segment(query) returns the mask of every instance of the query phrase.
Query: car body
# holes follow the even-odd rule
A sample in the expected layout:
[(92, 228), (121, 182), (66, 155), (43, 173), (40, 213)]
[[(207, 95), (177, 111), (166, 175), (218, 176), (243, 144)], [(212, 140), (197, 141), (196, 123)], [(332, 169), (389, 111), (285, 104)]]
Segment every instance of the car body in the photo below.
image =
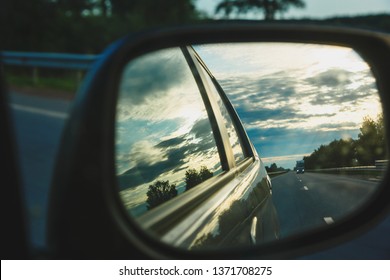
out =
[[(130, 168), (118, 176), (123, 203), (128, 206), (129, 213), (141, 226), (169, 244), (189, 249), (239, 245), (260, 243), (277, 239), (279, 235), (279, 224), (275, 208), (272, 202), (271, 184), (264, 165), (246, 134), (239, 118), (220, 85), (192, 46), (158, 51), (129, 65), (130, 70), (124, 74), (123, 81), (130, 90), (119, 92), (118, 111), (129, 112), (117, 117), (117, 138), (120, 143), (130, 143), (117, 148), (117, 158), (127, 158), (128, 150), (137, 150), (136, 154), (131, 152)], [(165, 74), (162, 80), (159, 73), (152, 77), (157, 86), (149, 86), (154, 82), (147, 79), (137, 79), (138, 74), (153, 57), (150, 68), (157, 72), (160, 67)], [(158, 184), (169, 182), (174, 184), (176, 191), (171, 188), (173, 198), (150, 205), (152, 198), (157, 200), (169, 194)], [(199, 180), (190, 186), (190, 174), (196, 175), (199, 169), (210, 174), (206, 180)], [(151, 103), (144, 101), (134, 105), (129, 101), (141, 94), (145, 96), (153, 95), (156, 100)], [(159, 110), (168, 114), (158, 114), (158, 127), (152, 116), (155, 102), (160, 103)], [(142, 124), (138, 127), (134, 120), (137, 116), (128, 111), (137, 111), (140, 106), (147, 117), (136, 119)], [(189, 129), (183, 133), (183, 121), (176, 121), (167, 116), (179, 113), (178, 119), (188, 119)], [(146, 141), (159, 149), (151, 153), (138, 149)], [(147, 157), (158, 157), (160, 161), (149, 164), (144, 163)], [(174, 89), (180, 84), (186, 84), (186, 93)], [(147, 201), (142, 200), (137, 204), (135, 200), (141, 195), (149, 197)], [(167, 76), (175, 81), (167, 86), (163, 85)], [(141, 132), (153, 125), (153, 134), (148, 131), (145, 135)], [(139, 131), (134, 139), (126, 131)], [(170, 98), (168, 102), (157, 102), (166, 98)], [(167, 71), (173, 73), (175, 77), (170, 77)], [(171, 91), (175, 91), (171, 97), (167, 97)], [(150, 137), (154, 134), (159, 134), (157, 138)], [(183, 110), (191, 113), (180, 114)], [(193, 115), (200, 116), (193, 120)], [(169, 220), (169, 227), (165, 224)], [(177, 72), (170, 69), (179, 69)], [(151, 92), (157, 88), (156, 93)]]

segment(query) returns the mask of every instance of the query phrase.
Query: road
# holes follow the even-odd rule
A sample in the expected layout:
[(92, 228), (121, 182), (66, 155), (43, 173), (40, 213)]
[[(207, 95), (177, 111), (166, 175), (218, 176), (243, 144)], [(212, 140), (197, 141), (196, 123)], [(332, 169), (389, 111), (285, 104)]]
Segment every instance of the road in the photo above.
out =
[[(334, 222), (343, 217), (364, 203), (377, 188), (378, 182), (371, 181), (336, 175), (312, 173), (296, 174), (293, 172), (289, 172), (272, 179), (273, 189), (273, 200), (278, 213), (280, 224), (280, 234), (281, 238), (305, 231), (306, 230), (325, 226)], [(310, 259), (350, 259), (363, 258), (365, 259), (390, 258), (390, 244), (389, 240), (390, 232), (390, 218), (387, 218), (385, 221), (365, 235), (352, 241), (337, 247), (308, 256), (303, 257)]]
[[(49, 188), (52, 177), (56, 156), (64, 125), (71, 105), (71, 101), (12, 93), (10, 97), (10, 102), (18, 151), (21, 177), (24, 190), (28, 213), (31, 242), (32, 247), (38, 249), (45, 247), (45, 231)], [(364, 187), (356, 187), (350, 198), (350, 192), (340, 191), (339, 187), (333, 186), (323, 187), (331, 181), (327, 175), (318, 175), (290, 173), (273, 178), (273, 198), (278, 209), (281, 225), (281, 235), (285, 236), (308, 225), (326, 224), (325, 217), (329, 217), (336, 220), (340, 213), (344, 213), (354, 205), (372, 189), (365, 180)], [(359, 258), (368, 259), (385, 258), (390, 259), (390, 215), (384, 221), (364, 235), (356, 239), (337, 247), (303, 257), (309, 259), (350, 259)], [(345, 190), (350, 188), (343, 184)]]
[(16, 138), (18, 153), (22, 185), (24, 189), (29, 221), (29, 227), (31, 239), (31, 244), (33, 248), (44, 248), (46, 235), (45, 232), (48, 198), (49, 189), (51, 178), (53, 172), (55, 159), (61, 135), (70, 105), (69, 101), (58, 99), (50, 99), (15, 93), (11, 93), (9, 102), (14, 123), (14, 131)]
[(273, 190), (273, 197), (274, 203), (278, 211), (281, 225), (281, 236), (287, 236), (308, 228), (313, 228), (332, 223), (340, 218), (345, 216), (356, 208), (369, 198), (371, 193), (376, 190), (378, 183), (341, 176), (326, 174), (311, 173), (299, 174), (291, 172), (272, 178)]

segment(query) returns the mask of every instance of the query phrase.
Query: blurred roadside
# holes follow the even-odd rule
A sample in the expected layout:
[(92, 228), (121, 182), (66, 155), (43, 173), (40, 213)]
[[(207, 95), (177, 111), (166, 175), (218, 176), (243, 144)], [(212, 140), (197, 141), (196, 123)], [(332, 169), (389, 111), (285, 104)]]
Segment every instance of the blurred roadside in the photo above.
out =
[[(295, 18), (285, 18), (278, 16), (290, 9), (310, 9), (313, 2), (308, 0), (286, 1), (273, 1), (285, 4), (269, 12), (264, 5), (255, 5), (253, 1), (240, 1), (246, 5), (245, 10), (225, 4), (236, 1), (215, 0), (207, 4), (208, 12), (204, 10), (204, 1), (186, 0), (142, 0), (127, 1), (117, 0), (97, 1), (81, 0), (77, 1), (41, 0), (30, 1), (18, 0), (4, 0), (0, 12), (0, 32), (3, 38), (0, 51), (77, 54), (86, 55), (96, 55), (102, 53), (108, 45), (126, 35), (148, 29), (158, 27), (183, 25), (196, 23), (224, 21), (231, 19), (242, 20), (256, 20), (260, 23), (272, 23), (321, 25), (358, 28), (381, 32), (390, 33), (390, 11), (379, 9), (376, 14), (367, 14), (351, 16), (335, 16), (320, 18), (307, 17)], [(52, 98), (59, 98), (72, 99), (86, 72), (80, 71), (71, 71), (64, 69), (38, 68), (4, 65), (4, 71), (10, 90)]]
[(35, 96), (45, 98), (55, 99), (59, 99), (71, 101), (74, 97), (76, 93), (76, 91), (69, 91), (52, 88), (37, 88), (35, 87), (10, 85), (8, 88), (9, 88), (9, 93), (12, 94), (16, 92), (17, 93), (25, 95)]

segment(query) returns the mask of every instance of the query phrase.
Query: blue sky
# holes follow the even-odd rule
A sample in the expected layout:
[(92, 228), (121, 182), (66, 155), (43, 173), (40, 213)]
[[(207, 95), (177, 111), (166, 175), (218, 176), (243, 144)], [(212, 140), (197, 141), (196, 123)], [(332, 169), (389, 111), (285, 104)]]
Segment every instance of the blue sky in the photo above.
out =
[[(303, 0), (306, 4), (306, 8), (302, 9), (291, 8), (290, 10), (283, 15), (283, 18), (299, 18), (303, 17), (318, 18), (323, 18), (337, 16), (342, 16), (361, 15), (383, 13), (390, 13), (390, 0)], [(195, 0), (196, 6), (201, 10), (206, 11), (209, 15), (213, 15), (216, 5), (222, 0)], [(262, 14), (259, 14), (257, 18), (261, 18)]]

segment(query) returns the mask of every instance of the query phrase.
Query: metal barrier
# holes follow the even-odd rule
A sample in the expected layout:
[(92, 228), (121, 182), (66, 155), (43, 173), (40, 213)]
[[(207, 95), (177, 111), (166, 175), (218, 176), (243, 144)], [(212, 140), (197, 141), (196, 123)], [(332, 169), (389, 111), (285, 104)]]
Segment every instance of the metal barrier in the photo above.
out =
[(76, 70), (76, 79), (77, 84), (80, 84), (84, 72), (88, 70), (92, 65), (99, 57), (101, 55), (87, 55), (77, 54), (55, 53), (22, 52), (6, 51), (2, 51), (0, 54), (0, 59), (4, 65), (27, 67), (32, 68), (32, 79), (34, 84), (37, 84), (39, 79), (39, 68), (65, 69), (72, 70)]
[(6, 65), (22, 66), (26, 67), (45, 68), (58, 68), (63, 69), (84, 70), (88, 70), (91, 66), (99, 57), (99, 55), (86, 55), (76, 54), (54, 53), (23, 52), (3, 51), (0, 54), (2, 62)]
[(388, 165), (388, 160), (377, 160), (376, 159), (375, 164), (376, 169), (381, 170), (386, 170)]
[(365, 166), (345, 167), (330, 168), (320, 169), (308, 170), (306, 171), (317, 172), (329, 172), (334, 171), (338, 172), (347, 171), (351, 172), (356, 171), (386, 171), (387, 169), (388, 164), (388, 160), (375, 160), (375, 165), (371, 166)]
[(358, 166), (354, 167), (342, 167), (330, 168), (318, 169), (308, 170), (306, 171), (319, 172), (336, 171), (365, 171), (376, 170), (376, 167), (374, 166)]

